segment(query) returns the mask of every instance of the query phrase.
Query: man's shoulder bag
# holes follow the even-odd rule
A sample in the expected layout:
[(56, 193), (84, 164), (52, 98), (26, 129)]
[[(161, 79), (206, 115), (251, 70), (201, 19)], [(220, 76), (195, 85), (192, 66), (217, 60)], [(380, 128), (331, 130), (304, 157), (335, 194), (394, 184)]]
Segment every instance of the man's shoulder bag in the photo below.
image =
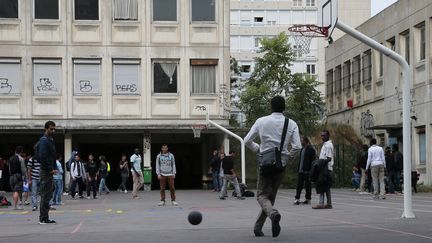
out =
[(261, 175), (265, 177), (270, 177), (281, 173), (284, 171), (284, 167), (282, 164), (281, 158), (281, 154), (283, 147), (287, 131), (289, 120), (290, 119), (286, 118), (285, 119), (281, 140), (279, 149), (278, 147), (275, 147), (262, 152), (258, 153), (257, 159), (260, 170)]

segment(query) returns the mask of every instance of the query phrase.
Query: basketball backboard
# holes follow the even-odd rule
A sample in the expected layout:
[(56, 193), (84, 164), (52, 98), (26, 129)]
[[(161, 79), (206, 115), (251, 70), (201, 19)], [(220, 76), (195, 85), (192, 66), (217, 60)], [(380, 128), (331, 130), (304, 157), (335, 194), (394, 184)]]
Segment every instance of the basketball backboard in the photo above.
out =
[(338, 18), (338, 0), (319, 0), (318, 11), (318, 20), (317, 25), (320, 27), (326, 28), (326, 35), (329, 40), (331, 36), (336, 26), (336, 25)]

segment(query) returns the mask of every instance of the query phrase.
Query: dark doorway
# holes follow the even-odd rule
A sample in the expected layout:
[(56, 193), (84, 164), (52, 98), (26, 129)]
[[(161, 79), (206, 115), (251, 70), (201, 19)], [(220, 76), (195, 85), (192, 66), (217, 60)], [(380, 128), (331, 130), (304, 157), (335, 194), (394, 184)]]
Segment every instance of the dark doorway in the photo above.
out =
[[(127, 156), (128, 161), (134, 150), (138, 146), (135, 144), (123, 144), (125, 143), (117, 144), (107, 144), (97, 143), (91, 144), (86, 143), (86, 144), (78, 144), (79, 153), (81, 154), (81, 159), (88, 162), (88, 155), (92, 153), (99, 166), (100, 163), (99, 158), (100, 155), (104, 155), (107, 159), (110, 165), (111, 169), (106, 180), (106, 184), (110, 190), (117, 190), (121, 182), (121, 178), (119, 164), (122, 155), (124, 152)], [(127, 185), (127, 189), (130, 190), (132, 189), (132, 177), (129, 177)]]
[[(169, 150), (175, 157), (177, 174), (176, 173), (175, 185), (176, 189), (202, 189), (202, 179), (201, 146), (199, 143), (191, 143), (189, 144), (168, 144)], [(151, 146), (151, 164), (153, 172), (152, 183), (152, 188), (160, 189), (159, 182), (156, 175), (156, 156), (160, 153), (160, 149), (163, 143), (153, 143)]]

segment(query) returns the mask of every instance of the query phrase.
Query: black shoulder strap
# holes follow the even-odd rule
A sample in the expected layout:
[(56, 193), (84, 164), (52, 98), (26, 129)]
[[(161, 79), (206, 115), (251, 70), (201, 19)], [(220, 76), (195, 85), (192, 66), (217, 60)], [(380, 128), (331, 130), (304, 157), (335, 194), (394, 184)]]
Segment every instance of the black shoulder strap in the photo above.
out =
[(288, 125), (289, 121), (289, 119), (285, 117), (284, 127), (283, 128), (281, 140), (280, 146), (280, 150), (278, 151), (282, 152), (283, 147), (287, 132)]

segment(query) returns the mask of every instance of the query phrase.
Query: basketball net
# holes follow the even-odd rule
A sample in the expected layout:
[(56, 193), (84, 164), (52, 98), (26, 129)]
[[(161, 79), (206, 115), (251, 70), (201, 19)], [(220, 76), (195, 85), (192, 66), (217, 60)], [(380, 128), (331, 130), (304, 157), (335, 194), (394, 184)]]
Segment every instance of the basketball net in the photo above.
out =
[(323, 37), (327, 37), (328, 29), (329, 28), (322, 28), (315, 25), (294, 25), (290, 27), (287, 29), (291, 32), (291, 36), (295, 42), (295, 46), (294, 50), (298, 56), (302, 56), (302, 55), (310, 53), (310, 48), (311, 42), (313, 38)]
[(199, 124), (195, 125), (191, 125), (192, 131), (193, 129), (194, 137), (195, 138), (200, 138), (201, 131), (204, 129), (207, 129), (207, 125)]

